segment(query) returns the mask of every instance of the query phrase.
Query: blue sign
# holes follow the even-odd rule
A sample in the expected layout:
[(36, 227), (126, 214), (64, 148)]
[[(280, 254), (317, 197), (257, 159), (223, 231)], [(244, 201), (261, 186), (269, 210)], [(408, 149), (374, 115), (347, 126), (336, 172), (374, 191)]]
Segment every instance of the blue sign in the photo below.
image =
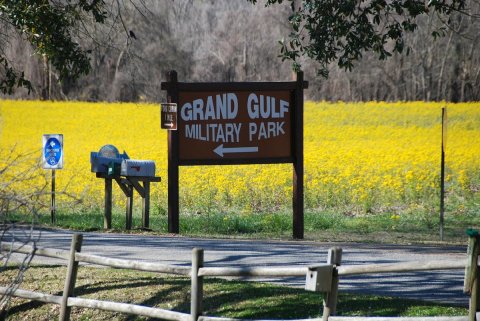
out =
[(43, 135), (43, 167), (47, 169), (59, 169), (63, 168), (63, 135)]

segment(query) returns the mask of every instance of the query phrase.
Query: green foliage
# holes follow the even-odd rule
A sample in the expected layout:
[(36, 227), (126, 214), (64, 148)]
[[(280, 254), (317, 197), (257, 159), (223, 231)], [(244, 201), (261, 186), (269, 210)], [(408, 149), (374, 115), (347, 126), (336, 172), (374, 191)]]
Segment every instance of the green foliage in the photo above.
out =
[(27, 87), (29, 94), (32, 88), (30, 83), (24, 76), (23, 71), (19, 76), (13, 67), (11, 67), (8, 62), (4, 57), (0, 55), (0, 68), (3, 68), (4, 76), (2, 80), (0, 77), (0, 91), (4, 94), (8, 93), (12, 95), (14, 86), (20, 87)]
[[(87, 74), (90, 70), (89, 51), (82, 48), (74, 39), (73, 33), (76, 27), (80, 24), (90, 15), (96, 23), (104, 23), (107, 15), (104, 0), (69, 0), (61, 2), (44, 0), (0, 0), (0, 14), (3, 20), (15, 29), (25, 39), (32, 44), (37, 54), (44, 55), (59, 73), (60, 80), (68, 78), (76, 79), (83, 74)], [(4, 93), (12, 94), (15, 87), (25, 87), (31, 90), (31, 84), (24, 76), (23, 72), (18, 72), (11, 67), (4, 56), (0, 55), (0, 90)]]
[[(409, 48), (405, 48), (404, 38), (406, 33), (414, 32), (417, 28), (416, 19), (421, 16), (437, 14), (447, 18), (453, 13), (464, 9), (466, 0), (442, 0), (418, 1), (354, 0), (303, 0), (301, 5), (295, 8), (296, 0), (289, 0), (293, 13), (288, 19), (293, 31), (289, 36), (289, 40), (281, 40), (280, 57), (284, 60), (293, 60), (293, 69), (301, 69), (298, 60), (301, 56), (306, 56), (319, 62), (320, 66), (318, 73), (324, 77), (328, 77), (328, 65), (334, 61), (345, 70), (351, 71), (356, 61), (360, 60), (365, 52), (374, 51), (380, 60), (386, 59), (395, 53), (409, 52)], [(284, 0), (267, 0), (265, 6), (281, 4)], [(441, 26), (438, 30), (433, 30), (431, 35), (435, 38), (443, 35)], [(247, 0), (255, 4), (258, 0)]]

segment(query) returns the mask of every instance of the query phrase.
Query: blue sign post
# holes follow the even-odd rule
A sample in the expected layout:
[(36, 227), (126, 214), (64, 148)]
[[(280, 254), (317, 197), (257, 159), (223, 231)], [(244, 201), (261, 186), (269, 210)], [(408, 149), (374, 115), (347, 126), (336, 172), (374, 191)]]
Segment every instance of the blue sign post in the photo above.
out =
[(51, 222), (55, 223), (56, 220), (55, 215), (56, 206), (55, 205), (55, 170), (63, 168), (63, 134), (55, 134), (51, 135), (43, 135), (42, 144), (42, 164), (44, 169), (52, 169), (51, 198)]

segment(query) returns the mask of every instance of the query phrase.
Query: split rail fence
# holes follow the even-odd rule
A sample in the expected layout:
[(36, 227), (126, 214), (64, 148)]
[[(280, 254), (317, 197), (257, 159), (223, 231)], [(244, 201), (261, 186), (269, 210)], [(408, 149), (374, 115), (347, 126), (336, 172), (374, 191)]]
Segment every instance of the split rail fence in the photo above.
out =
[[(17, 246), (3, 243), (0, 249), (4, 252), (30, 254), (68, 260), (67, 272), (62, 296), (7, 287), (0, 287), (0, 294), (60, 305), (59, 321), (69, 320), (71, 307), (96, 309), (175, 321), (240, 321), (237, 319), (203, 316), (202, 306), (203, 296), (203, 278), (208, 277), (281, 277), (304, 276), (306, 280), (306, 289), (324, 293), (323, 314), (321, 318), (297, 320), (290, 321), (469, 321), (480, 320), (479, 306), (478, 261), (480, 247), (478, 234), (470, 237), (466, 260), (410, 262), (341, 266), (342, 248), (333, 248), (329, 250), (327, 262), (316, 266), (286, 267), (204, 267), (203, 249), (193, 248), (191, 267), (186, 267), (105, 257), (83, 253), (81, 251), (83, 236), (75, 233), (72, 239), (70, 251), (45, 248), (35, 248), (27, 245)], [(349, 317), (335, 316), (339, 281), (341, 276), (368, 274), (442, 270), (465, 269), (465, 277), (464, 292), (470, 295), (469, 316), (447, 317)], [(191, 277), (191, 308), (189, 314), (164, 309), (117, 302), (80, 298), (74, 296), (76, 277), (80, 262), (110, 267)]]

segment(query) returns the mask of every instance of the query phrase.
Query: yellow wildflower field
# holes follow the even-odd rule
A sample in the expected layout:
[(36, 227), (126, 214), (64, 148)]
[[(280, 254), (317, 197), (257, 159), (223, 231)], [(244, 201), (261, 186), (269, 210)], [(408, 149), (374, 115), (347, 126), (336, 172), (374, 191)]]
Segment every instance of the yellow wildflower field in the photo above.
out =
[[(441, 145), (441, 107), (448, 107), (448, 136), (446, 148), (447, 188), (448, 196), (463, 201), (477, 197), (480, 189), (480, 103), (468, 103), (380, 102), (354, 103), (306, 102), (305, 108), (305, 206), (310, 209), (337, 208), (346, 212), (363, 213), (434, 205), (438, 203)], [(114, 144), (121, 152), (125, 150), (132, 159), (155, 160), (157, 176), (162, 176), (162, 182), (152, 185), (152, 202), (156, 211), (165, 212), (167, 205), (167, 156), (166, 131), (160, 129), (159, 104), (17, 101), (5, 100), (0, 102), (0, 161), (4, 161), (13, 148), (15, 154), (33, 154), (38, 160), (41, 156), (42, 134), (64, 134), (64, 168), (57, 171), (57, 188), (82, 199), (82, 203), (73, 206), (66, 197), (59, 197), (57, 204), (73, 211), (93, 207), (103, 207), (103, 182), (90, 172), (90, 151), (98, 151), (104, 144)], [(274, 165), (212, 166), (182, 167), (180, 171), (180, 205), (183, 212), (201, 212), (238, 210), (246, 214), (259, 211), (272, 211), (291, 206), (292, 186), (292, 166), (288, 164)], [(114, 203), (120, 206), (124, 206), (124, 198), (115, 187)], [(18, 171), (33, 164), (17, 164)], [(40, 169), (43, 177), (49, 177), (50, 171)], [(28, 188), (19, 184), (16, 188)]]

